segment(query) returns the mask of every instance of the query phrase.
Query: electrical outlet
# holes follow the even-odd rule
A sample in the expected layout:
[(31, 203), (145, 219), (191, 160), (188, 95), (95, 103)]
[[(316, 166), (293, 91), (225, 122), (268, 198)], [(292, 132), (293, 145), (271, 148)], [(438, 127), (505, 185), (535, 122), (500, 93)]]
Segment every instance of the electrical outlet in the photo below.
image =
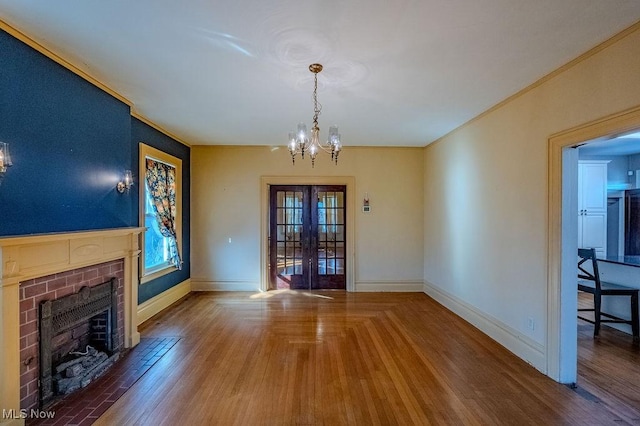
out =
[(528, 326), (529, 330), (534, 331), (535, 331), (535, 320), (532, 318), (528, 318)]

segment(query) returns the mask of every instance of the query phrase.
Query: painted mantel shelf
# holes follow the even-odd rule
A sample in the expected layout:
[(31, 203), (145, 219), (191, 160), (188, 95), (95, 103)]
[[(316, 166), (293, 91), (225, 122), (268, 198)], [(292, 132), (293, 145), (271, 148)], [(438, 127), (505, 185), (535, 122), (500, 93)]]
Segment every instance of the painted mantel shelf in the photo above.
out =
[[(145, 230), (140, 227), (22, 236), (0, 238), (0, 333), (0, 378), (0, 408), (20, 410), (20, 322), (19, 283), (27, 280), (124, 258), (124, 307), (125, 347), (133, 347), (139, 343), (140, 336), (137, 330), (138, 273), (139, 247), (140, 234)], [(0, 424), (24, 424), (22, 419), (0, 419)]]

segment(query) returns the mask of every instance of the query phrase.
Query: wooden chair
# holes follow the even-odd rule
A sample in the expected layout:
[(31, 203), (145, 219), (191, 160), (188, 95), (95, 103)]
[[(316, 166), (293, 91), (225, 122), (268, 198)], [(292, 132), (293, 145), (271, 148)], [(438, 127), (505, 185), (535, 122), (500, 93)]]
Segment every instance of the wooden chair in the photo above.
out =
[[(600, 279), (595, 249), (592, 248), (588, 249), (578, 249), (578, 255), (579, 259), (578, 264), (578, 290), (589, 293), (594, 295), (594, 309), (579, 309), (578, 318), (595, 325), (594, 330), (594, 337), (598, 336), (601, 323), (618, 323), (631, 325), (634, 343), (640, 341), (639, 326), (638, 296), (639, 290), (621, 285), (602, 281)], [(602, 296), (630, 296), (631, 319), (627, 320), (601, 311)], [(594, 312), (594, 320), (584, 317), (579, 314), (583, 311), (589, 311)], [(591, 271), (588, 270), (584, 264), (590, 261), (591, 265)]]

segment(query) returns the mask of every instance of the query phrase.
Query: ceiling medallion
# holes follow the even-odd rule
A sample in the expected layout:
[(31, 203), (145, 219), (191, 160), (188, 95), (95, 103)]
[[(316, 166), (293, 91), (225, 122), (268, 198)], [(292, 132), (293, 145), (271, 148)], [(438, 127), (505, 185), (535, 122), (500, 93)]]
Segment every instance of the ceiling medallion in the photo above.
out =
[(309, 66), (310, 72), (314, 73), (314, 89), (313, 94), (314, 106), (313, 125), (310, 136), (305, 123), (298, 123), (297, 132), (289, 132), (289, 139), (288, 148), (294, 165), (296, 156), (299, 152), (303, 160), (306, 152), (311, 159), (312, 167), (314, 167), (317, 154), (320, 150), (331, 154), (331, 160), (337, 164), (339, 152), (342, 148), (337, 126), (330, 126), (326, 142), (321, 144), (319, 140), (319, 136), (318, 117), (321, 111), (322, 107), (318, 102), (317, 97), (318, 73), (322, 71), (323, 65), (315, 63)]

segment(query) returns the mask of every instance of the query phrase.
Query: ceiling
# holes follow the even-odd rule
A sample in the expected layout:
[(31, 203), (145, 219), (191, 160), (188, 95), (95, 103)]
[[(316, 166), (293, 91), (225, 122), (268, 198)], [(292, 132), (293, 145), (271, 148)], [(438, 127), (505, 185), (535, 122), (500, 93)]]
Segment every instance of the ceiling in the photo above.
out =
[(349, 0), (191, 0), (187, 1), (147, 0), (126, 1), (120, 0), (0, 0), (0, 18), (131, 101), (134, 111), (192, 145), (285, 145), (288, 133), (302, 120), (309, 126), (313, 113), (313, 77), (307, 65), (318, 62), (325, 66), (319, 77), (318, 99), (324, 108), (319, 118), (322, 138), (331, 124), (339, 124), (344, 146), (425, 146), (552, 71), (640, 20), (639, 0)]
[(588, 155), (592, 156), (596, 155), (601, 156), (624, 156), (640, 154), (640, 130), (625, 135), (599, 138), (592, 141), (589, 141), (583, 145), (580, 145), (579, 150), (580, 155)]

